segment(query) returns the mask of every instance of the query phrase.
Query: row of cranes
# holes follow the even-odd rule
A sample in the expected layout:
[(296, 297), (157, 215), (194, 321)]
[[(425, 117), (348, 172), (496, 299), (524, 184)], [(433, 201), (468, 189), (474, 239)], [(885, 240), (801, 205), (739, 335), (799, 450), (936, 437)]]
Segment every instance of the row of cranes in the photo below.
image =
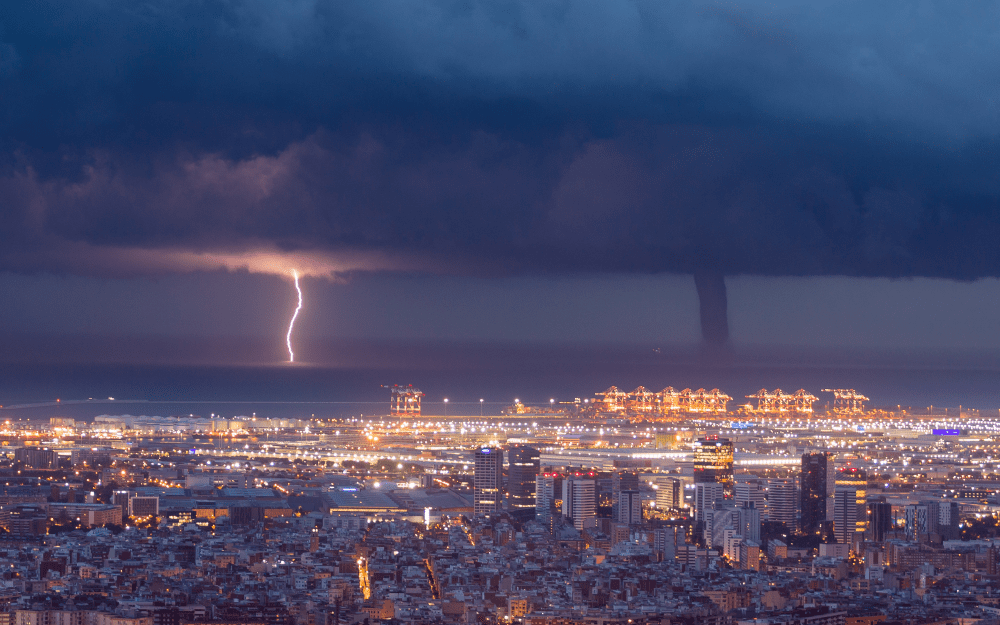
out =
[(869, 401), (869, 398), (859, 393), (853, 389), (823, 389), (823, 392), (829, 392), (834, 394), (833, 410), (838, 413), (850, 414), (859, 413), (864, 411), (864, 402)]
[(702, 388), (693, 391), (689, 388), (678, 391), (672, 387), (668, 387), (657, 393), (640, 386), (630, 393), (622, 391), (613, 385), (604, 392), (595, 394), (602, 399), (598, 402), (603, 412), (634, 413), (699, 413), (722, 414), (726, 413), (726, 405), (732, 398), (716, 388), (709, 391)]
[(745, 396), (749, 399), (757, 399), (756, 407), (749, 403), (744, 406), (747, 411), (756, 413), (767, 414), (795, 413), (810, 414), (814, 412), (813, 405), (819, 398), (802, 389), (791, 393), (786, 393), (779, 389), (772, 391), (761, 389), (756, 394)]
[[(623, 391), (614, 386), (596, 394), (600, 399), (595, 401), (600, 411), (610, 413), (658, 414), (687, 413), (726, 414), (727, 404), (732, 398), (716, 388), (706, 391), (703, 387), (693, 391), (689, 388), (678, 391), (670, 386), (658, 392), (653, 392), (641, 386), (630, 392)], [(813, 414), (813, 405), (819, 398), (802, 389), (788, 394), (779, 388), (772, 391), (762, 389), (746, 398), (756, 400), (756, 404), (748, 403), (741, 407), (748, 412), (758, 414)], [(864, 412), (864, 402), (870, 399), (852, 389), (822, 389), (834, 394), (833, 411), (839, 414), (855, 414)]]

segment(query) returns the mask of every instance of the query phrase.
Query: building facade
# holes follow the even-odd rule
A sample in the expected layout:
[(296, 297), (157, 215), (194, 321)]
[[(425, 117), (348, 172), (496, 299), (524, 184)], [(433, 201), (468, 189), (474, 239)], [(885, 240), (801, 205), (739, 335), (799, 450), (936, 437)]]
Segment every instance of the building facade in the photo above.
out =
[(868, 501), (866, 505), (867, 511), (867, 520), (866, 539), (875, 542), (884, 542), (887, 532), (891, 530), (893, 526), (892, 519), (892, 505), (885, 500), (885, 497), (881, 497), (877, 500), (873, 501)]
[(496, 512), (500, 511), (503, 496), (502, 481), (503, 451), (498, 448), (483, 447), (476, 450), (475, 454), (474, 477), (474, 514), (478, 515)]
[(657, 477), (654, 483), (656, 490), (656, 494), (655, 499), (657, 508), (662, 510), (673, 509), (680, 509), (683, 505), (683, 487), (681, 481), (675, 478), (667, 477)]
[(536, 477), (539, 473), (540, 465), (540, 454), (537, 449), (524, 445), (516, 445), (511, 447), (509, 451), (508, 488), (508, 507), (511, 511), (526, 510), (534, 510), (536, 506)]
[(535, 510), (535, 519), (546, 524), (551, 518), (555, 508), (556, 490), (556, 486), (557, 475), (552, 473), (541, 473), (536, 476), (536, 482), (535, 493), (536, 497)]
[(596, 481), (585, 474), (566, 476), (563, 481), (562, 494), (562, 512), (565, 517), (571, 518), (576, 529), (582, 530), (591, 525), (596, 515)]
[(694, 452), (693, 473), (695, 483), (720, 483), (723, 487), (724, 497), (729, 498), (733, 497), (734, 491), (734, 449), (731, 441), (713, 436), (697, 441)]
[(767, 507), (767, 480), (758, 478), (741, 479), (735, 483), (734, 489), (735, 495), (735, 502), (739, 505), (751, 504), (759, 511), (761, 515), (766, 515)]
[(619, 505), (620, 493), (623, 491), (639, 491), (639, 481), (638, 474), (633, 471), (617, 471), (612, 474), (611, 480), (612, 494), (612, 518), (618, 519), (619, 515)]
[(58, 468), (58, 458), (56, 452), (50, 449), (34, 447), (26, 447), (15, 450), (14, 455), (14, 462), (24, 467), (34, 469), (54, 469)]
[(768, 480), (768, 520), (784, 523), (788, 531), (795, 531), (797, 527), (797, 486), (795, 478), (777, 478)]
[(824, 452), (802, 454), (800, 485), (800, 528), (803, 533), (814, 533), (819, 531), (820, 526), (827, 517), (828, 481), (828, 454)]
[(638, 525), (643, 523), (642, 500), (641, 493), (637, 490), (624, 490), (619, 492), (619, 502), (616, 520), (619, 523), (626, 525)]
[(867, 511), (865, 507), (867, 491), (867, 476), (865, 471), (857, 468), (850, 468), (839, 472), (836, 479), (836, 488), (834, 500), (834, 532), (838, 542), (844, 544), (849, 544), (853, 543), (858, 533), (864, 533), (867, 527)]
[(699, 483), (695, 484), (694, 506), (695, 522), (705, 522), (708, 514), (714, 509), (716, 501), (723, 499), (723, 485), (718, 483), (710, 482), (712, 483)]

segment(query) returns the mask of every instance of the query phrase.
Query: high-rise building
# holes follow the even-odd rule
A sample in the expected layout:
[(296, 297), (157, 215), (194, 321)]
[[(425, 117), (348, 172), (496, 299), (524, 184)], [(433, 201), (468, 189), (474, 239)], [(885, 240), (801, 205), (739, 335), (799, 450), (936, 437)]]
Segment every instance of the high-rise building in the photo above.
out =
[(926, 540), (927, 535), (937, 533), (940, 519), (940, 504), (935, 501), (923, 501), (917, 504), (913, 504), (905, 506), (905, 527), (907, 536), (911, 541)]
[(794, 531), (797, 527), (797, 487), (795, 478), (776, 478), (768, 480), (768, 520), (784, 523), (788, 531)]
[(596, 516), (596, 481), (586, 474), (566, 475), (563, 481), (562, 494), (562, 512), (565, 517), (571, 518), (576, 529), (582, 530), (591, 524)]
[(820, 526), (827, 516), (828, 481), (827, 477), (828, 465), (828, 454), (824, 452), (802, 454), (800, 485), (800, 528), (803, 533), (814, 533), (819, 531)]
[(867, 490), (867, 475), (865, 470), (856, 468), (844, 468), (837, 472), (834, 483), (836, 487), (855, 487), (861, 490)]
[(503, 454), (502, 450), (497, 448), (484, 447), (476, 450), (475, 455), (474, 480), (474, 514), (479, 515), (500, 511), (502, 498), (502, 472)]
[(705, 528), (704, 533), (706, 546), (710, 548), (724, 548), (728, 532), (732, 536), (738, 535), (741, 525), (740, 509), (731, 501), (716, 501), (716, 507), (705, 514)]
[(556, 491), (555, 486), (557, 475), (552, 473), (539, 473), (536, 477), (535, 496), (536, 494), (535, 516), (538, 521), (546, 523), (551, 519), (554, 508)]
[(126, 490), (121, 490), (119, 491), (114, 491), (112, 498), (112, 504), (120, 507), (122, 513), (122, 517), (120, 521), (120, 524), (124, 525), (128, 518), (129, 504), (129, 500), (133, 494)]
[(740, 506), (740, 515), (741, 522), (739, 530), (740, 535), (746, 540), (760, 542), (761, 515), (752, 502)]
[(855, 540), (859, 524), (863, 522), (858, 520), (864, 517), (858, 508), (856, 488), (851, 487), (838, 487), (835, 492), (834, 501), (834, 534), (839, 544), (850, 544)]
[(653, 532), (653, 547), (654, 551), (660, 553), (662, 560), (672, 560), (675, 556), (677, 546), (685, 544), (686, 540), (685, 531), (683, 526), (669, 526), (656, 529)]
[(734, 455), (733, 444), (727, 439), (712, 436), (698, 441), (695, 445), (693, 471), (695, 483), (718, 483), (723, 485), (723, 492), (725, 497), (730, 499), (733, 495), (734, 473)]
[(612, 518), (618, 519), (620, 510), (619, 503), (620, 493), (623, 491), (639, 491), (639, 483), (638, 474), (633, 471), (617, 471), (612, 474), (611, 480), (612, 494)]
[(619, 494), (618, 516), (616, 518), (616, 522), (627, 525), (638, 525), (643, 523), (642, 506), (642, 500), (641, 493), (637, 490), (621, 490)]
[(944, 540), (951, 540), (958, 539), (960, 535), (959, 525), (960, 523), (960, 510), (957, 502), (939, 502), (939, 514), (938, 531)]
[(869, 500), (866, 505), (867, 509), (867, 521), (866, 540), (873, 542), (881, 542), (885, 540), (886, 535), (892, 528), (892, 505), (886, 501), (885, 497), (880, 497), (876, 500)]
[(683, 504), (683, 489), (681, 481), (677, 478), (665, 477), (656, 477), (654, 483), (656, 490), (656, 508), (661, 510), (674, 509), (680, 509)]
[(857, 533), (864, 533), (867, 526), (867, 511), (865, 507), (867, 491), (867, 476), (865, 471), (857, 468), (849, 468), (838, 472), (836, 480), (836, 488), (834, 500), (834, 532), (838, 542), (844, 544), (850, 544), (854, 542)]
[(752, 503), (762, 516), (766, 516), (767, 510), (767, 481), (763, 479), (742, 476), (736, 481), (734, 489), (736, 504), (741, 506)]
[(694, 506), (695, 522), (705, 522), (709, 513), (715, 508), (715, 501), (723, 499), (724, 488), (722, 484), (712, 482), (708, 483), (695, 483)]
[(749, 540), (759, 542), (760, 538), (761, 517), (759, 512), (752, 504), (738, 505), (731, 500), (720, 500), (715, 502), (715, 509), (706, 512), (705, 533), (706, 544), (714, 549), (725, 544), (727, 532), (741, 540)]
[(538, 450), (525, 445), (515, 445), (510, 448), (509, 453), (508, 486), (508, 508), (513, 511), (524, 510), (533, 510), (536, 506), (535, 490), (536, 486), (536, 480), (540, 467), (540, 455)]

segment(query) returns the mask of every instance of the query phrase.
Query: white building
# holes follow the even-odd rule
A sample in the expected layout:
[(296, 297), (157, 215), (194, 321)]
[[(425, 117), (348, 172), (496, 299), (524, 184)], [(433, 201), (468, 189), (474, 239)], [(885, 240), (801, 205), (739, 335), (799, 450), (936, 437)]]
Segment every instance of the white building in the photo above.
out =
[(535, 515), (537, 520), (546, 524), (551, 517), (554, 508), (555, 498), (555, 487), (556, 475), (548, 473), (541, 473), (536, 476), (536, 500)]
[(562, 510), (563, 515), (572, 519), (575, 528), (581, 530), (591, 525), (596, 517), (596, 498), (595, 494), (596, 486), (595, 481), (584, 476), (571, 475), (564, 478), (562, 492), (563, 497)]
[(696, 521), (706, 522), (709, 511), (714, 509), (715, 501), (723, 499), (724, 493), (724, 486), (720, 483), (710, 482), (708, 483), (699, 483), (695, 484), (694, 508)]

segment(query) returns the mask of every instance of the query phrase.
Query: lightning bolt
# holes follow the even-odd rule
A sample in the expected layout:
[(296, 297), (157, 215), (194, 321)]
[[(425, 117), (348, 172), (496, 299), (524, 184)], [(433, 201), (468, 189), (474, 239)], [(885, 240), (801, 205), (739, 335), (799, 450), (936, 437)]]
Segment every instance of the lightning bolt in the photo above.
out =
[(289, 362), (294, 362), (294, 353), (292, 347), (291, 339), (296, 319), (303, 305), (303, 301), (302, 292), (299, 283), (299, 275), (297, 271), (293, 269), (292, 273), (294, 281), (294, 285), (297, 293), (298, 302), (290, 321), (286, 337), (286, 343), (289, 355)]

